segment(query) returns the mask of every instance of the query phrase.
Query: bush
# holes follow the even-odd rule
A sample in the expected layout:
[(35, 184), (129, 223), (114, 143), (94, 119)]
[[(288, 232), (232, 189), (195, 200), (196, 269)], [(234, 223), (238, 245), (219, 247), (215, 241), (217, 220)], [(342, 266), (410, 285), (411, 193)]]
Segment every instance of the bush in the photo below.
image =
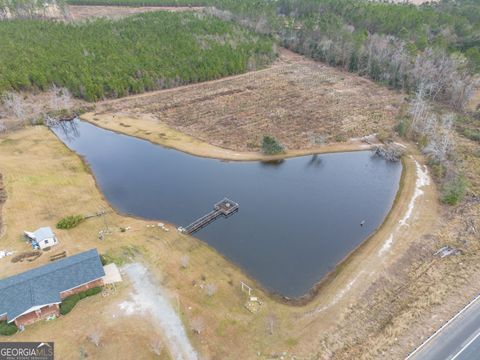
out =
[(79, 301), (87, 297), (95, 295), (101, 292), (103, 288), (99, 287), (96, 287), (88, 289), (87, 290), (70, 296), (64, 299), (60, 305), (60, 311), (61, 315), (65, 315), (69, 313), (75, 306), (78, 302)]
[(264, 136), (262, 143), (262, 152), (267, 155), (271, 155), (278, 154), (284, 152), (284, 147), (274, 138), (270, 136)]
[(79, 225), (84, 219), (85, 218), (81, 215), (72, 215), (64, 218), (59, 221), (56, 226), (59, 229), (70, 229), (75, 227)]
[(60, 311), (61, 315), (65, 315), (69, 313), (75, 306), (80, 299), (81, 299), (79, 294), (74, 294), (64, 299), (60, 305)]
[(469, 140), (480, 142), (480, 132), (479, 130), (471, 129), (466, 128), (465, 130), (464, 128), (463, 134), (466, 138), (471, 139)]
[(92, 296), (97, 294), (101, 292), (102, 290), (102, 288), (100, 287), (93, 287), (95, 288), (91, 288), (85, 291), (87, 297), (88, 296)]
[(467, 182), (464, 176), (461, 175), (446, 183), (443, 187), (442, 202), (449, 205), (456, 205), (464, 198), (466, 191), (467, 186)]
[(101, 259), (102, 266), (104, 266), (106, 265), (114, 262), (112, 257), (106, 254), (101, 254), (100, 257), (100, 261)]
[(430, 166), (433, 176), (437, 179), (443, 179), (446, 173), (446, 169), (445, 165), (441, 162), (434, 159), (430, 158), (428, 162), (429, 167)]
[(394, 129), (400, 137), (405, 138), (407, 134), (410, 124), (408, 120), (406, 119), (401, 119), (397, 124)]
[(18, 330), (17, 326), (15, 324), (11, 323), (12, 324), (7, 323), (7, 321), (0, 321), (0, 335), (7, 336), (9, 336), (15, 334)]

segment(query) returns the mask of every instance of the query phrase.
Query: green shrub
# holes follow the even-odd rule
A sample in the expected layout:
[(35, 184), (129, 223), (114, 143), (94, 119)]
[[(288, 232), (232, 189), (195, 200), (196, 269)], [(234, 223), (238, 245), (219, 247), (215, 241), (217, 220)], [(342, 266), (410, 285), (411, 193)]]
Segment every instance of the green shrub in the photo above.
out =
[(267, 155), (271, 155), (278, 154), (284, 152), (284, 147), (274, 138), (270, 136), (264, 136), (262, 143), (262, 152)]
[(102, 288), (100, 287), (93, 287), (95, 288), (91, 288), (85, 291), (86, 296), (92, 296), (97, 294), (101, 292), (102, 290)]
[(445, 165), (441, 162), (433, 159), (429, 159), (428, 164), (430, 166), (433, 176), (437, 179), (443, 179), (446, 173), (446, 169)]
[(87, 297), (95, 295), (101, 292), (103, 288), (99, 287), (96, 287), (88, 289), (87, 290), (70, 296), (64, 299), (60, 305), (60, 311), (61, 315), (65, 315), (69, 313), (75, 306), (78, 302), (79, 301)]
[(446, 183), (443, 187), (442, 202), (449, 205), (457, 205), (464, 198), (466, 191), (467, 185), (467, 181), (463, 175), (460, 175)]
[(9, 336), (15, 334), (18, 330), (17, 326), (15, 324), (11, 323), (10, 324), (5, 321), (0, 321), (0, 335), (7, 336)]
[(80, 299), (81, 299), (79, 294), (74, 294), (64, 299), (60, 305), (60, 312), (63, 316), (64, 315), (68, 314), (75, 306)]
[(480, 130), (464, 128), (463, 135), (467, 138), (474, 141), (480, 142)]
[(106, 254), (101, 254), (100, 257), (101, 262), (103, 266), (104, 266), (113, 262), (113, 261), (112, 257)]
[(81, 215), (72, 215), (64, 218), (59, 221), (56, 226), (59, 229), (70, 229), (75, 227), (79, 225), (84, 219), (85, 218)]
[(403, 138), (405, 138), (407, 134), (408, 130), (410, 126), (410, 122), (406, 119), (401, 119), (397, 124), (394, 129), (397, 134)]

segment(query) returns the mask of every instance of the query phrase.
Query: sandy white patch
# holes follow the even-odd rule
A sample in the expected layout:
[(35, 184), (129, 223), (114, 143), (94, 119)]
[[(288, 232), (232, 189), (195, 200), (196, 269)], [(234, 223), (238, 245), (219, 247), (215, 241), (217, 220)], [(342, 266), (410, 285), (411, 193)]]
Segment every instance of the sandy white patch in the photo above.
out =
[(426, 166), (422, 166), (415, 160), (417, 178), (416, 182), (416, 186), (414, 194), (410, 202), (407, 210), (403, 218), (399, 222), (400, 226), (408, 226), (407, 221), (411, 216), (416, 202), (417, 198), (424, 194), (424, 191), (421, 189), (425, 186), (428, 186), (430, 183), (430, 178), (428, 174), (428, 170)]
[(364, 271), (360, 271), (347, 285), (338, 292), (330, 303), (322, 307), (316, 308), (306, 313), (305, 316), (310, 316), (316, 314), (317, 314), (326, 310), (333, 306), (345, 296), (351, 289), (360, 276), (364, 273)]
[(0, 258), (7, 257), (7, 256), (11, 256), (14, 252), (12, 251), (4, 250), (0, 250)]
[(393, 242), (393, 234), (391, 234), (387, 240), (384, 243), (378, 253), (379, 256), (381, 256), (385, 253), (390, 249)]
[(181, 320), (168, 300), (168, 296), (165, 290), (154, 282), (145, 266), (139, 263), (133, 263), (122, 267), (132, 282), (135, 293), (130, 301), (125, 301), (119, 304), (119, 307), (128, 315), (136, 313), (147, 313), (151, 316), (152, 320), (156, 321), (162, 328), (171, 353), (176, 360), (194, 360), (198, 359), (198, 355), (193, 348), (187, 336)]
[(399, 221), (399, 225), (386, 240), (378, 252), (378, 256), (383, 256), (391, 247), (394, 241), (394, 236), (396, 232), (400, 230), (404, 226), (410, 225), (407, 222), (411, 217), (414, 209), (416, 200), (424, 194), (423, 187), (430, 185), (430, 178), (428, 174), (428, 170), (426, 166), (421, 166), (415, 159), (416, 173), (417, 178), (416, 181), (415, 190), (411, 200), (410, 200), (407, 211), (405, 213), (404, 217)]

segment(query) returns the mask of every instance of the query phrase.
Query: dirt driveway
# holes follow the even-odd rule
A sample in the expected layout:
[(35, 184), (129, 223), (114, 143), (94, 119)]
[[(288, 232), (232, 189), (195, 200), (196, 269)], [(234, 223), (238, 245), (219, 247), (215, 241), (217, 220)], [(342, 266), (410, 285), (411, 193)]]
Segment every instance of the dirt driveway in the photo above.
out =
[(158, 323), (163, 331), (171, 353), (174, 359), (179, 360), (197, 360), (198, 356), (189, 341), (181, 320), (174, 309), (165, 290), (157, 284), (145, 266), (139, 263), (134, 263), (124, 266), (122, 270), (128, 275), (133, 285), (134, 293), (129, 300), (122, 302), (119, 306), (127, 315), (139, 313), (151, 315), (151, 320)]

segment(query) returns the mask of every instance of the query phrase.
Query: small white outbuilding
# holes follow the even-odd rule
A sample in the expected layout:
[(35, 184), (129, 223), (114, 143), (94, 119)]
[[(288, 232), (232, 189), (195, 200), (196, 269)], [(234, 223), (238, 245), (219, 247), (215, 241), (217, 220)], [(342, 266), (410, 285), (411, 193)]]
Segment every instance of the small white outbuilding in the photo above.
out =
[(23, 231), (31, 243), (33, 248), (42, 250), (46, 248), (54, 246), (58, 244), (58, 240), (50, 227), (42, 227), (33, 232)]

